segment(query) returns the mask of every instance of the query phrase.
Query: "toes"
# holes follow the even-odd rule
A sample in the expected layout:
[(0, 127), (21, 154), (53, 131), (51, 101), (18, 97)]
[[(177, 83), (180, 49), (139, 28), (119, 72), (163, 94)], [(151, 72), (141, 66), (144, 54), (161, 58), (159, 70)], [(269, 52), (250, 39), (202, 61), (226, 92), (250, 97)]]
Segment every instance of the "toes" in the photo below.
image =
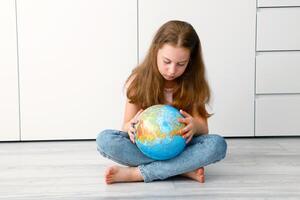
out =
[(198, 177), (197, 178), (200, 183), (204, 183), (205, 181), (204, 168), (202, 167), (200, 168), (196, 171), (196, 173)]
[(112, 178), (113, 174), (109, 173), (108, 173), (106, 174), (105, 175), (106, 180), (107, 179)]
[(112, 174), (110, 169), (108, 169), (105, 171), (105, 175), (106, 177), (111, 175)]
[(113, 177), (115, 172), (114, 167), (110, 167), (106, 170), (105, 175), (105, 180), (106, 184), (112, 184), (113, 182)]
[(204, 183), (205, 181), (205, 176), (203, 175), (204, 176), (199, 176), (199, 181), (200, 183)]
[(196, 172), (196, 174), (200, 175), (204, 175), (204, 168), (203, 167), (199, 168)]
[(106, 184), (110, 184), (113, 183), (113, 179), (111, 178), (106, 178), (105, 180)]

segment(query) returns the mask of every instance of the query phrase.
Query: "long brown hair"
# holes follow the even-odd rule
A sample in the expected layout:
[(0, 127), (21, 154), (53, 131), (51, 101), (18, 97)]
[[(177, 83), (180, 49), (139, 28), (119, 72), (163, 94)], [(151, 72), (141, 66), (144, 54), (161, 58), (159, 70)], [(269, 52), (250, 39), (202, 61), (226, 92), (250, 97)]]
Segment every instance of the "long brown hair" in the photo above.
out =
[(210, 101), (210, 90), (205, 75), (205, 68), (202, 56), (200, 40), (194, 28), (188, 22), (173, 20), (173, 21), (169, 21), (161, 26), (154, 37), (145, 59), (136, 68), (135, 67), (125, 83), (131, 82), (127, 90), (127, 97), (130, 103), (135, 104), (144, 109), (155, 104), (162, 104), (165, 102), (164, 95), (164, 79), (158, 70), (157, 61), (157, 54), (159, 49), (165, 44), (169, 44), (178, 47), (183, 47), (190, 50), (190, 59), (184, 73), (175, 80), (177, 86), (173, 94), (173, 100), (172, 105), (177, 108), (187, 111), (191, 114), (195, 113), (206, 119), (211, 116), (206, 110), (205, 105)]

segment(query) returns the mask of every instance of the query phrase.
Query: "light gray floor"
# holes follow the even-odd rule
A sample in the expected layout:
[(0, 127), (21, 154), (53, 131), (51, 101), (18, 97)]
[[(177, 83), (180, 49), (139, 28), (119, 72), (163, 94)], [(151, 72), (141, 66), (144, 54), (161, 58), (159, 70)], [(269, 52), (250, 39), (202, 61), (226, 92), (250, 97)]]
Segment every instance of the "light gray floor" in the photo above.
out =
[(228, 153), (226, 159), (218, 163), (206, 167), (206, 182), (203, 184), (180, 177), (149, 183), (124, 183), (107, 186), (103, 181), (103, 175), (105, 168), (114, 163), (103, 158), (97, 153), (94, 141), (44, 142), (6, 143), (0, 143), (0, 199), (10, 200), (15, 199), (71, 199), (191, 199), (300, 199), (300, 137), (295, 138), (273, 138), (227, 139), (228, 145)]

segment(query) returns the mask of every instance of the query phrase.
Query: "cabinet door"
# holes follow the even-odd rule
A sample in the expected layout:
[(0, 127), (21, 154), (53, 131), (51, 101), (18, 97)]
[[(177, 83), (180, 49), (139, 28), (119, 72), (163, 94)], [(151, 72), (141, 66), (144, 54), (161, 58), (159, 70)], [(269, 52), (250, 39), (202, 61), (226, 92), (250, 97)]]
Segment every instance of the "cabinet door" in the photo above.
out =
[(255, 130), (257, 136), (294, 136), (299, 135), (300, 129), (299, 123), (300, 115), (300, 95), (296, 94), (286, 94), (282, 95), (262, 95), (257, 96), (256, 103), (256, 132)]
[(257, 50), (261, 51), (296, 50), (300, 50), (300, 25), (299, 21), (300, 17), (300, 7), (288, 7), (284, 8), (273, 8), (259, 9), (257, 13)]
[(287, 7), (300, 6), (300, 4), (299, 0), (259, 0), (257, 1), (258, 7), (268, 7), (266, 8), (273, 7)]
[(214, 0), (210, 1), (202, 1), (192, 0), (184, 1), (178, 0), (166, 1), (154, 0), (150, 1), (144, 0), (139, 0), (139, 40), (140, 60), (143, 59), (146, 52), (150, 44), (152, 38), (159, 27), (168, 20), (183, 20), (191, 23), (194, 27), (199, 35), (202, 44), (203, 54), (207, 70), (207, 75), (212, 91), (213, 97), (209, 109), (214, 114), (209, 120), (210, 133), (218, 133), (224, 136), (254, 136), (254, 92), (255, 60), (255, 26), (256, 2), (252, 0), (241, 1), (237, 0), (221, 1)]
[(0, 95), (0, 141), (19, 140), (19, 113), (18, 90), (18, 78), (17, 55), (17, 46), (16, 27), (16, 23), (15, 0), (0, 0), (0, 25), (1, 29), (0, 34)]
[(300, 51), (285, 51), (283, 52), (261, 52), (257, 53), (256, 60), (256, 94), (277, 94), (300, 93), (300, 83), (299, 79), (300, 69)]
[(22, 140), (80, 139), (94, 139), (97, 133), (104, 129), (120, 129), (123, 117), (124, 101), (123, 84), (130, 71), (137, 63), (137, 8), (135, 0), (124, 1), (120, 0), (38, 0), (22, 0), (17, 3), (20, 57), (21, 108), (21, 118)]

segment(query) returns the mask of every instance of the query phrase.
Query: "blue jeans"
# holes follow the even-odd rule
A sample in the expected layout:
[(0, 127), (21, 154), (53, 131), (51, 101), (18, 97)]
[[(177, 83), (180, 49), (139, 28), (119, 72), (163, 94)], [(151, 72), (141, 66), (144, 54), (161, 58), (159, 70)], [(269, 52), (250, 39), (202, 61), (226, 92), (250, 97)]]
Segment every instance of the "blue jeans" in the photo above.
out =
[(97, 143), (97, 149), (103, 156), (123, 165), (130, 166), (134, 166), (138, 167), (145, 182), (150, 182), (154, 180), (162, 180), (174, 176), (195, 170), (199, 168), (219, 161), (225, 157), (227, 148), (227, 144), (223, 137), (215, 134), (210, 134), (198, 136), (194, 136), (192, 140), (187, 145), (183, 152), (174, 158), (162, 161), (157, 161), (147, 157), (138, 149), (136, 145), (131, 142), (127, 133), (122, 131), (114, 130), (105, 130), (98, 134), (96, 141)]

